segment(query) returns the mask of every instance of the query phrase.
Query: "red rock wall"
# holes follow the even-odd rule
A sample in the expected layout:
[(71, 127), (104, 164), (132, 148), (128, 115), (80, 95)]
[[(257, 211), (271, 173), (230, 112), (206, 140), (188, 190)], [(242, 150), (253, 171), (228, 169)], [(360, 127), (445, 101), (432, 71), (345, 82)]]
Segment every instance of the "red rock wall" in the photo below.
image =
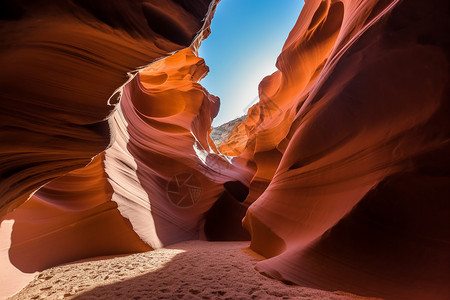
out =
[[(244, 239), (248, 238), (237, 224), (245, 212), (244, 226), (252, 236), (251, 248), (269, 258), (258, 264), (258, 270), (279, 279), (311, 287), (396, 299), (445, 299), (449, 294), (450, 260), (449, 153), (449, 18), (447, 1), (385, 1), (379, 0), (307, 1), (277, 61), (278, 71), (264, 79), (259, 86), (260, 102), (249, 110), (248, 116), (219, 150), (237, 157), (231, 159), (217, 153), (208, 136), (212, 118), (217, 114), (219, 101), (197, 83), (208, 72), (203, 60), (195, 55), (202, 39), (209, 34), (209, 22), (215, 7), (208, 1), (113, 1), (106, 7), (101, 1), (46, 1), (44, 6), (25, 1), (9, 1), (0, 3), (0, 62), (2, 66), (0, 104), (0, 210), (1, 214), (0, 243), (0, 295), (7, 295), (30, 280), (22, 276), (57, 264), (93, 256), (144, 251), (187, 239), (206, 238), (211, 240)], [(139, 69), (143, 72), (132, 78), (126, 74)]]
[[(248, 183), (250, 174), (236, 171), (236, 167), (209, 147), (214, 144), (208, 139), (211, 120), (218, 113), (219, 99), (207, 93), (197, 82), (209, 71), (202, 59), (195, 54), (201, 42), (209, 33), (209, 26), (217, 1), (198, 1), (194, 4), (186, 1), (113, 1), (106, 6), (98, 1), (48, 1), (43, 5), (8, 1), (1, 9), (9, 19), (1, 21), (2, 44), (0, 60), (4, 71), (1, 76), (1, 107), (0, 132), (3, 143), (0, 158), (0, 210), (2, 214), (0, 272), (1, 280), (6, 283), (0, 290), (0, 295), (7, 295), (27, 282), (26, 275), (62, 263), (95, 256), (145, 251), (178, 241), (203, 237), (204, 214), (224, 192), (223, 183), (237, 178)], [(151, 63), (149, 67), (133, 78), (129, 73)], [(165, 59), (161, 59), (180, 49), (185, 49)]]
[(204, 215), (224, 191), (224, 182), (238, 180), (248, 183), (250, 177), (225, 158), (215, 153), (210, 147), (213, 143), (207, 140), (212, 118), (218, 113), (219, 99), (209, 94), (197, 81), (205, 75), (208, 69), (202, 59), (195, 56), (192, 49), (188, 48), (154, 64), (142, 72), (125, 87), (119, 110), (113, 117), (119, 133), (112, 147), (106, 151), (105, 169), (115, 192), (111, 199), (118, 203), (121, 214), (131, 222), (134, 229), (145, 242), (153, 247), (159, 247), (184, 240), (200, 238), (203, 234), (202, 225)]
[(91, 158), (105, 149), (110, 143), (110, 128), (108, 120), (118, 101), (115, 91), (128, 80), (128, 73), (172, 52), (189, 46), (195, 35), (200, 29), (210, 1), (200, 1), (195, 5), (166, 0), (163, 4), (156, 1), (110, 1), (106, 7), (101, 1), (47, 1), (43, 4), (31, 1), (2, 1), (1, 40), (1, 111), (0, 128), (2, 144), (0, 162), (1, 167), (0, 196), (1, 216), (24, 202), (35, 190), (51, 180), (75, 169), (85, 166)]
[(322, 289), (343, 290), (365, 295), (407, 299), (447, 298), (450, 294), (447, 283), (450, 279), (449, 232), (450, 225), (448, 196), (450, 192), (449, 163), (449, 42), (448, 3), (444, 1), (307, 1), (295, 26), (291, 32), (277, 61), (278, 71), (264, 79), (259, 86), (260, 102), (249, 110), (247, 120), (240, 125), (247, 133), (229, 141), (229, 145), (242, 143), (239, 139), (247, 139), (245, 148), (236, 150), (240, 158), (248, 160), (248, 166), (256, 170), (246, 202), (250, 204), (243, 224), (252, 234), (251, 248), (269, 258), (258, 264), (258, 270), (276, 278)]

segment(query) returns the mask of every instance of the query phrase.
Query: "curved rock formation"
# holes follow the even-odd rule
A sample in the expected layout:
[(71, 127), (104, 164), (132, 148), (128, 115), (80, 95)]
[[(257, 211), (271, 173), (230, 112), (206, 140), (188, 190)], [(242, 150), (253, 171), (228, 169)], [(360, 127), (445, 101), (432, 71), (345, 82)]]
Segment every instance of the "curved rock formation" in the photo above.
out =
[(325, 1), (307, 1), (298, 20), (287, 40), (277, 62), (278, 71), (263, 80), (259, 86), (260, 102), (249, 110), (248, 117), (240, 126), (245, 128), (249, 140), (240, 155), (257, 168), (246, 203), (252, 203), (243, 224), (252, 234), (252, 249), (270, 258), (257, 266), (260, 271), (279, 279), (323, 289), (348, 291), (360, 294), (398, 299), (443, 299), (449, 296), (450, 262), (449, 152), (450, 131), (449, 58), (449, 13), (447, 1)]
[(0, 296), (11, 294), (30, 279), (27, 275), (51, 266), (93, 256), (145, 251), (188, 239), (245, 240), (249, 237), (239, 224), (245, 213), (244, 226), (251, 234), (251, 248), (268, 258), (256, 267), (262, 272), (282, 280), (325, 290), (342, 290), (364, 295), (398, 299), (447, 299), (450, 276), (450, 209), (448, 200), (450, 181), (449, 9), (447, 1), (393, 0), (308, 0), (278, 59), (278, 71), (264, 79), (259, 86), (260, 102), (250, 109), (246, 120), (233, 131), (229, 140), (218, 149), (234, 158), (219, 153), (209, 137), (211, 121), (218, 112), (219, 100), (197, 83), (209, 70), (196, 53), (201, 41), (209, 34), (209, 26), (217, 1), (147, 0), (102, 2), (82, 0), (45, 1), (45, 5), (22, 0), (0, 2), (0, 85), (0, 220)]
[(189, 46), (201, 28), (211, 0), (198, 1), (194, 4), (183, 1), (111, 1), (106, 5), (101, 1), (46, 1), (44, 5), (37, 2), (8, 0), (1, 3), (0, 54), (1, 75), (0, 130), (2, 145), (0, 151), (0, 217), (25, 201), (34, 191), (51, 180), (88, 164), (92, 157), (103, 151), (110, 143), (110, 127), (108, 121), (118, 101), (119, 89), (129, 78), (127, 74), (172, 52)]
[(119, 212), (115, 202), (110, 201), (113, 191), (107, 179), (103, 164), (104, 154), (97, 156), (87, 167), (73, 171), (66, 175), (53, 181), (42, 188), (27, 201), (13, 212), (7, 215), (8, 219), (14, 221), (9, 252), (9, 257), (12, 264), (22, 272), (30, 273), (64, 263), (88, 257), (145, 251), (152, 249), (140, 240), (127, 219), (123, 218)]
[(121, 214), (131, 222), (134, 229), (143, 241), (155, 248), (189, 239), (197, 239), (201, 236), (203, 215), (207, 212), (224, 191), (224, 182), (239, 180), (248, 184), (249, 176), (225, 157), (216, 154), (209, 145), (214, 145), (208, 135), (212, 120), (218, 112), (219, 99), (209, 94), (198, 82), (208, 72), (203, 60), (197, 57), (189, 47), (165, 59), (153, 64), (137, 76), (125, 87), (120, 106), (114, 117), (118, 135), (112, 147), (106, 151), (105, 168), (115, 192), (111, 199), (118, 203)]
[[(144, 251), (181, 241), (200, 238), (203, 234), (204, 215), (219, 197), (228, 203), (225, 207), (231, 206), (238, 207), (242, 205), (232, 196), (223, 191), (234, 178), (239, 178), (244, 182), (249, 180), (235, 171), (232, 164), (209, 149), (208, 134), (212, 119), (218, 112), (218, 98), (211, 95), (197, 82), (208, 70), (203, 60), (195, 55), (189, 47), (153, 64), (141, 72), (124, 87), (119, 107), (114, 114), (111, 128), (116, 135), (111, 147), (92, 161), (88, 166), (70, 173), (49, 183), (38, 191), (24, 204), (8, 215), (7, 219), (14, 220), (9, 256), (13, 265), (25, 272), (32, 272), (62, 263), (87, 257)], [(233, 224), (239, 225), (245, 211)], [(233, 185), (231, 192), (240, 187)]]
[[(245, 182), (249, 176), (236, 173), (229, 161), (213, 153), (209, 146), (208, 135), (211, 119), (217, 114), (219, 102), (196, 83), (208, 70), (203, 61), (194, 54), (200, 43), (209, 33), (209, 26), (217, 1), (204, 1), (193, 3), (182, 1), (113, 1), (106, 6), (98, 1), (49, 1), (40, 6), (30, 3), (2, 2), (2, 38), (1, 63), (4, 68), (0, 80), (2, 86), (0, 133), (3, 141), (1, 151), (0, 211), (2, 216), (1, 278), (4, 283), (0, 294), (5, 295), (15, 290), (29, 279), (20, 276), (62, 263), (95, 256), (143, 251), (177, 241), (201, 237), (203, 230), (203, 215), (224, 191), (223, 183), (234, 173)], [(193, 203), (187, 203), (175, 186), (183, 180), (183, 193), (190, 192)], [(151, 67), (136, 76), (128, 74), (149, 63)], [(183, 47), (185, 49), (163, 60), (158, 60)], [(224, 173), (220, 169), (221, 165), (230, 170)], [(128, 80), (129, 84), (123, 90), (121, 86)], [(174, 104), (160, 101), (174, 99)], [(215, 163), (206, 168), (206, 161)], [(121, 98), (121, 106), (114, 111)]]
[[(3, 258), (3, 265), (9, 262), (21, 272), (30, 273), (63, 263), (96, 256), (146, 251), (186, 240), (204, 238), (205, 234), (211, 239), (221, 240), (250, 239), (242, 229), (223, 232), (222, 227), (239, 226), (247, 208), (239, 203), (239, 189), (246, 188), (242, 182), (249, 184), (250, 175), (240, 168), (238, 162), (234, 163), (214, 152), (209, 145), (213, 143), (208, 138), (212, 120), (218, 112), (219, 99), (209, 94), (198, 82), (209, 71), (203, 60), (195, 55), (191, 47), (156, 62), (135, 76), (123, 89), (120, 104), (112, 116), (111, 131), (115, 133), (114, 141), (109, 149), (94, 158), (90, 164), (55, 180), (38, 190), (28, 201), (13, 212), (6, 215), (5, 219), (13, 221), (11, 240), (8, 251), (9, 259)], [(214, 212), (206, 214), (217, 200), (221, 210), (228, 210), (233, 218), (217, 218)]]

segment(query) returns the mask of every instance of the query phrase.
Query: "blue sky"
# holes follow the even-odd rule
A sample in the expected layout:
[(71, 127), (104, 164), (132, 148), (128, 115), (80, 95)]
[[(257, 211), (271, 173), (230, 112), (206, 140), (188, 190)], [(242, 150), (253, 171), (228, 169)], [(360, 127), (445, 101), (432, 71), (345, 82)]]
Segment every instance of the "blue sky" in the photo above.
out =
[(211, 27), (211, 34), (202, 44), (199, 50), (199, 56), (204, 58), (210, 69), (209, 74), (200, 82), (210, 93), (220, 97), (221, 101), (221, 107), (218, 115), (213, 122), (213, 126), (220, 125), (245, 114), (250, 104), (256, 101), (258, 93), (258, 84), (264, 77), (274, 72), (276, 60), (289, 33), (296, 21), (304, 2), (300, 0), (222, 0), (218, 5)]

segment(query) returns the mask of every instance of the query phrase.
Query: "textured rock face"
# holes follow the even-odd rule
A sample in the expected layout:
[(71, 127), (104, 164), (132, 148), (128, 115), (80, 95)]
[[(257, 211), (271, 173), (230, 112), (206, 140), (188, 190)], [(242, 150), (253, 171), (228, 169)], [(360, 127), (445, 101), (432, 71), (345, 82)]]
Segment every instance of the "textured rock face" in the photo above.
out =
[(234, 128), (244, 120), (245, 120), (246, 116), (247, 115), (245, 115), (223, 124), (217, 127), (213, 127), (211, 131), (210, 135), (213, 141), (218, 148), (220, 152), (224, 154), (229, 155), (226, 151), (222, 150), (220, 150), (220, 146), (221, 144), (229, 139), (231, 135), (235, 134), (235, 132)]
[[(236, 171), (230, 161), (212, 151), (208, 134), (212, 118), (218, 113), (219, 99), (210, 95), (197, 83), (208, 71), (203, 60), (194, 55), (200, 43), (209, 33), (209, 26), (217, 1), (113, 1), (106, 5), (99, 1), (48, 1), (43, 5), (26, 2), (1, 2), (1, 102), (0, 134), (3, 142), (0, 151), (0, 213), (2, 217), (0, 271), (2, 283), (1, 295), (8, 295), (27, 281), (22, 275), (62, 263), (93, 256), (144, 251), (182, 240), (197, 239), (203, 235), (204, 214), (225, 191), (223, 183), (237, 179), (248, 183), (250, 173)], [(186, 49), (154, 64), (133, 78), (138, 69), (182, 49)], [(120, 87), (130, 81), (124, 89)]]
[(22, 272), (30, 273), (63, 263), (77, 260), (88, 257), (144, 251), (152, 249), (140, 240), (127, 220), (122, 217), (117, 208), (117, 203), (110, 201), (113, 190), (107, 179), (107, 175), (104, 171), (104, 154), (97, 156), (91, 164), (84, 168), (73, 171), (66, 175), (53, 181), (42, 188), (27, 201), (13, 212), (7, 215), (8, 219), (14, 220), (9, 255), (12, 264)]
[(249, 110), (246, 120), (233, 130), (229, 140), (220, 146), (221, 153), (237, 156), (232, 159), (218, 153), (209, 136), (211, 120), (217, 113), (220, 101), (197, 83), (209, 71), (196, 52), (202, 39), (209, 34), (209, 26), (216, 3), (212, 1), (109, 1), (72, 1), (46, 1), (44, 5), (26, 1), (3, 1), (0, 5), (0, 63), (3, 69), (0, 78), (0, 214), (3, 218), (0, 229), (0, 294), (9, 294), (30, 279), (21, 276), (58, 264), (93, 256), (146, 251), (187, 239), (242, 240), (249, 238), (239, 225), (245, 213), (244, 226), (251, 235), (251, 248), (268, 258), (257, 265), (258, 270), (276, 278), (320, 289), (342, 290), (364, 295), (401, 299), (445, 299), (450, 293), (448, 285), (450, 278), (449, 136), (449, 13), (447, 1), (373, 1), (307, 1), (278, 59), (278, 71), (264, 79), (259, 86), (260, 102)]
[(125, 87), (119, 110), (115, 113), (114, 118), (118, 134), (112, 147), (106, 151), (105, 169), (115, 192), (111, 199), (118, 203), (121, 214), (131, 222), (134, 229), (143, 241), (155, 248), (189, 239), (197, 239), (201, 236), (203, 215), (208, 211), (225, 190), (224, 183), (237, 180), (249, 184), (250, 174), (241, 170), (228, 159), (213, 152), (210, 145), (214, 145), (208, 135), (211, 125), (211, 121), (218, 112), (219, 101), (217, 97), (210, 95), (197, 81), (206, 74), (207, 70), (203, 60), (194, 55), (191, 48), (188, 48), (154, 64), (142, 72)]
[[(261, 102), (249, 110), (247, 120), (240, 125), (247, 134), (246, 148), (235, 150), (256, 169), (246, 202), (251, 204), (243, 224), (252, 234), (252, 249), (270, 258), (257, 266), (260, 271), (277, 278), (322, 289), (351, 291), (360, 294), (409, 299), (446, 298), (450, 293), (447, 283), (450, 279), (449, 254), (450, 220), (449, 135), (449, 18), (448, 1), (307, 1), (297, 23), (291, 32), (277, 61), (278, 71), (263, 80), (259, 87)], [(238, 135), (228, 142), (238, 144), (243, 135)]]
[(0, 151), (0, 202), (2, 215), (21, 204), (37, 189), (49, 181), (70, 171), (84, 166), (96, 155), (105, 149), (110, 143), (110, 128), (108, 120), (118, 100), (117, 89), (128, 80), (127, 74), (173, 51), (188, 47), (201, 26), (211, 1), (206, 0), (198, 1), (194, 4), (187, 1), (110, 1), (107, 6), (101, 1), (47, 1), (43, 4), (31, 1), (9, 1), (2, 1), (0, 8), (2, 16), (0, 33), (1, 37), (0, 64), (2, 68), (1, 76), (0, 131), (2, 143)]
[[(55, 180), (41, 188), (24, 204), (11, 213), (7, 214), (5, 219), (14, 221), (8, 253), (10, 262), (22, 272), (31, 273), (59, 264), (89, 257), (146, 251), (183, 241), (202, 238), (207, 233), (210, 239), (250, 239), (243, 229), (216, 233), (221, 227), (240, 226), (245, 210), (233, 193), (240, 187), (247, 188), (241, 182), (249, 182), (250, 174), (241, 171), (237, 165), (212, 151), (209, 146), (208, 134), (212, 118), (218, 113), (219, 98), (209, 94), (197, 81), (209, 71), (203, 60), (195, 55), (192, 48), (187, 48), (153, 64), (138, 74), (124, 87), (119, 107), (112, 116), (111, 129), (115, 134), (111, 147), (94, 158), (90, 164)], [(229, 210), (228, 218), (222, 218), (219, 224), (214, 212), (205, 215), (219, 198), (220, 210)]]

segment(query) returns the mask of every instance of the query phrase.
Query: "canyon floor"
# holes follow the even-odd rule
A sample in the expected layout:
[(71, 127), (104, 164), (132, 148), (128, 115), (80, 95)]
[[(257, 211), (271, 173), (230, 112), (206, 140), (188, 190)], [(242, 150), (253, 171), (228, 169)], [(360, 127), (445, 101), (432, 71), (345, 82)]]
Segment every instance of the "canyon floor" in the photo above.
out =
[(76, 262), (55, 267), (44, 271), (39, 274), (22, 291), (8, 299), (168, 299), (341, 299), (370, 299), (337, 291), (332, 293), (293, 285), (288, 285), (264, 276), (259, 273), (254, 269), (255, 264), (263, 258), (249, 249), (249, 242), (221, 242), (189, 241), (176, 244), (169, 247), (148, 252), (114, 257), (104, 257)]

